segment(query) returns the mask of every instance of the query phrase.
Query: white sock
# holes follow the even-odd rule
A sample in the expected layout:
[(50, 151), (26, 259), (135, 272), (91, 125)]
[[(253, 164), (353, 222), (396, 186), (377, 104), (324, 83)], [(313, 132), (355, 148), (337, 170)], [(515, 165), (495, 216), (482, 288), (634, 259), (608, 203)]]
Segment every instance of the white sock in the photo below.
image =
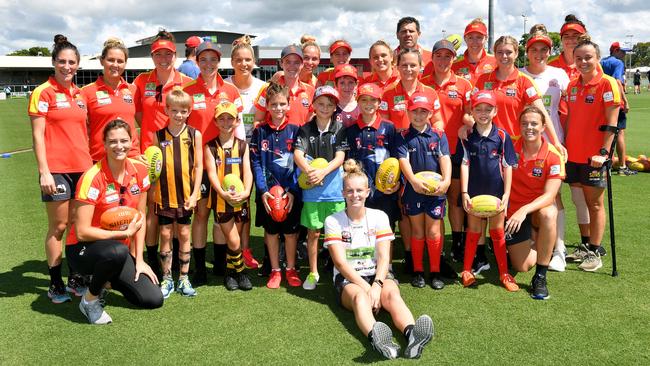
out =
[(555, 251), (562, 253), (566, 251), (564, 239), (565, 233), (565, 211), (566, 210), (562, 209), (558, 211), (557, 220), (557, 238), (555, 247)]

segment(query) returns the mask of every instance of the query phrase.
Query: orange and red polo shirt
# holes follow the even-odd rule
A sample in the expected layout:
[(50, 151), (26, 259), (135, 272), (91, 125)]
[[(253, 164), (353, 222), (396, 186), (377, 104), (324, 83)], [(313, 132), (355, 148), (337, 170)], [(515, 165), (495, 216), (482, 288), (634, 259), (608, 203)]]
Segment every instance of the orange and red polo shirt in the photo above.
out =
[(575, 65), (568, 65), (565, 60), (564, 55), (564, 51), (558, 55), (550, 57), (547, 63), (550, 67), (551, 66), (563, 69), (571, 80), (578, 77), (580, 73)]
[(442, 85), (438, 85), (433, 74), (428, 74), (420, 80), (422, 83), (433, 88), (436, 92), (440, 101), (443, 120), (445, 124), (444, 130), (449, 143), (450, 154), (455, 154), (458, 136), (458, 131), (463, 124), (463, 118), (465, 114), (465, 106), (470, 107), (470, 98), (472, 90), (471, 83), (467, 80), (452, 73), (450, 79)]
[[(384, 91), (379, 109), (380, 113), (388, 116), (388, 119), (394, 124), (396, 129), (401, 130), (409, 128), (410, 124), (407, 111), (408, 107), (408, 102), (411, 96), (404, 89), (401, 82), (398, 82)], [(433, 106), (433, 111), (434, 115), (440, 111), (441, 107), (437, 93), (430, 87), (425, 85), (418, 81), (414, 92), (424, 93), (427, 94), (430, 100), (434, 101)], [(434, 117), (432, 116), (432, 122)]]
[[(461, 76), (470, 81), (474, 86), (478, 78), (483, 74), (491, 73), (497, 66), (496, 58), (492, 55), (483, 50), (481, 57), (478, 63), (470, 63), (467, 51), (456, 59), (452, 65), (452, 70), (456, 75)], [(425, 71), (428, 74), (433, 73), (433, 65), (431, 64), (429, 72)]]
[[(432, 59), (432, 52), (428, 50), (425, 49), (418, 44), (416, 48), (420, 53), (422, 61), (422, 66), (424, 69), (427, 65), (431, 63)], [(396, 63), (397, 61), (397, 56), (401, 50), (401, 46), (398, 46), (394, 51), (394, 57)], [(423, 72), (421, 72), (421, 75), (423, 75)]]
[[(75, 198), (78, 201), (95, 206), (90, 226), (100, 227), (101, 215), (109, 209), (120, 206), (127, 206), (137, 209), (140, 198), (149, 190), (150, 184), (146, 165), (138, 160), (129, 158), (125, 162), (125, 174), (122, 182), (117, 181), (110, 170), (106, 156), (84, 173), (77, 184)], [(78, 242), (73, 224), (66, 241), (66, 245), (72, 245)], [(124, 238), (123, 243), (129, 246), (129, 240)]]
[(497, 99), (497, 114), (493, 122), (499, 127), (503, 128), (510, 136), (515, 141), (520, 137), (520, 128), (518, 120), (519, 114), (527, 104), (528, 105), (541, 98), (533, 80), (526, 74), (516, 69), (503, 81), (496, 79), (497, 69), (490, 73), (480, 75), (474, 87), (474, 91), (485, 90), (492, 90)]
[(103, 76), (99, 76), (96, 82), (87, 85), (81, 89), (81, 93), (86, 103), (88, 116), (89, 142), (89, 150), (93, 161), (100, 161), (105, 155), (103, 133), (105, 127), (111, 120), (120, 119), (128, 123), (132, 133), (132, 144), (131, 149), (128, 154), (129, 158), (140, 154), (139, 141), (135, 123), (135, 107), (133, 97), (136, 89), (134, 85), (130, 85), (123, 78), (119, 83), (116, 89), (114, 90), (104, 82)]
[(384, 91), (400, 81), (400, 76), (398, 70), (393, 67), (391, 75), (386, 81), (382, 82), (378, 75), (375, 72), (371, 73), (362, 79), (359, 83), (359, 85), (369, 83), (373, 83), (377, 85)]
[(317, 84), (315, 85), (322, 85), (320, 86), (328, 85), (334, 87), (335, 87), (335, 69), (334, 67), (330, 67), (318, 74), (317, 79)]
[(544, 193), (546, 181), (550, 179), (559, 179), (563, 180), (565, 177), (565, 167), (561, 155), (557, 149), (542, 138), (542, 145), (536, 156), (532, 159), (526, 160), (523, 152), (523, 140), (521, 139), (514, 144), (514, 149), (518, 159), (517, 165), (513, 167), (512, 178), (511, 192), (508, 209), (509, 216), (513, 214), (523, 206), (532, 202)]
[(134, 97), (136, 112), (142, 112), (140, 147), (141, 153), (152, 144), (154, 132), (163, 128), (167, 125), (168, 119), (165, 110), (166, 97), (169, 92), (175, 88), (180, 88), (185, 84), (193, 80), (189, 77), (174, 69), (172, 81), (163, 86), (158, 80), (156, 70), (151, 71), (142, 73), (136, 77), (133, 84), (137, 87)]
[[(314, 92), (314, 88), (307, 84), (299, 81), (298, 89), (294, 92), (290, 88), (289, 93), (289, 108), (287, 115), (289, 123), (301, 126), (307, 121), (310, 114), (310, 108)], [(269, 84), (267, 82), (261, 89), (253, 105), (260, 111), (267, 112), (266, 105), (267, 105), (266, 94), (266, 90)], [(279, 77), (279, 83), (283, 85), (287, 85), (284, 77)]]
[(567, 87), (567, 103), (568, 107), (567, 126), (565, 141), (568, 152), (568, 161), (581, 164), (587, 164), (589, 158), (599, 154), (599, 150), (603, 146), (604, 132), (599, 131), (599, 126), (608, 124), (606, 117), (606, 110), (611, 107), (620, 107), (620, 93), (616, 79), (604, 74), (602, 69), (598, 69), (597, 75), (584, 85), (581, 76), (570, 81)]
[(236, 106), (239, 113), (243, 112), (243, 104), (238, 89), (232, 84), (224, 81), (220, 75), (217, 75), (217, 90), (212, 94), (210, 93), (203, 78), (200, 74), (197, 79), (191, 81), (183, 86), (183, 90), (192, 97), (192, 111), (187, 121), (188, 125), (197, 129), (202, 135), (203, 145), (219, 135), (219, 131), (214, 119), (215, 115), (215, 107), (219, 104), (226, 102), (231, 102)]
[(48, 170), (53, 173), (78, 173), (83, 172), (93, 164), (88, 150), (87, 117), (86, 106), (79, 89), (73, 84), (70, 89), (65, 88), (58, 83), (52, 75), (47, 81), (36, 88), (31, 95), (28, 108), (28, 116), (33, 117), (45, 117), (45, 125), (44, 140)]

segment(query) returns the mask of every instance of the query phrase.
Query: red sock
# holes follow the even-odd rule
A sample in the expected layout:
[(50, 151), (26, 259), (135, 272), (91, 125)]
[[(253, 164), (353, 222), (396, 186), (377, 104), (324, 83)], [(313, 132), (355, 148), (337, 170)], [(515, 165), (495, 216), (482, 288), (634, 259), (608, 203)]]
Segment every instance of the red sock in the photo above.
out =
[(499, 229), (492, 229), (488, 231), (492, 240), (494, 252), (496, 260), (499, 273), (501, 275), (508, 272), (507, 255), (505, 240), (505, 236), (504, 229), (503, 228)]
[(475, 232), (466, 231), (465, 236), (465, 247), (463, 269), (465, 271), (471, 271), (474, 258), (476, 252), (479, 239), (480, 239), (481, 233)]
[(411, 252), (413, 263), (413, 272), (423, 272), (423, 264), (424, 248), (425, 240), (421, 239), (411, 238)]
[(427, 246), (429, 255), (430, 269), (431, 272), (440, 273), (440, 267), (442, 248), (442, 240), (441, 236), (433, 239), (426, 238), (426, 242)]

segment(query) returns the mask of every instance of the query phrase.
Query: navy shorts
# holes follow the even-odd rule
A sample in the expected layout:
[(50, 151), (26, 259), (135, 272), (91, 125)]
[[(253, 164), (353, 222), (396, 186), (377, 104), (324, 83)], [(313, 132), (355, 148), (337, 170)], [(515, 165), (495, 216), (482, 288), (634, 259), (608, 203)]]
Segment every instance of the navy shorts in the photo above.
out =
[(531, 214), (526, 216), (525, 220), (521, 223), (519, 231), (512, 234), (508, 234), (506, 233), (505, 237), (506, 245), (508, 246), (524, 242), (532, 238), (532, 219)]
[(256, 212), (255, 223), (257, 227), (263, 227), (266, 233), (271, 235), (284, 234), (297, 234), (300, 230), (300, 220), (302, 208), (302, 202), (295, 199), (291, 210), (284, 221), (279, 223), (273, 220), (264, 207), (261, 196), (256, 196)]
[(158, 224), (162, 226), (163, 225), (168, 225), (172, 224), (176, 222), (181, 225), (187, 225), (191, 224), (191, 217), (194, 212), (186, 210), (183, 208), (170, 208), (162, 209), (157, 204), (154, 208), (154, 211), (158, 218)]
[(439, 198), (432, 196), (419, 195), (424, 199), (416, 202), (409, 202), (407, 203), (403, 202), (403, 213), (408, 216), (413, 216), (418, 215), (422, 213), (426, 213), (430, 217), (434, 219), (443, 219), (445, 215), (446, 209), (446, 198)]
[(602, 188), (606, 188), (606, 169), (604, 166), (599, 168), (594, 168), (587, 164), (581, 164), (573, 162), (567, 162), (565, 166), (566, 172), (566, 177), (565, 182), (570, 184), (573, 183), (579, 183), (585, 186), (589, 186), (593, 187)]
[(622, 129), (626, 129), (626, 124), (627, 120), (626, 113), (621, 110), (619, 110), (618, 118), (617, 127), (622, 130)]
[(52, 173), (54, 180), (56, 188), (56, 192), (52, 195), (41, 193), (42, 202), (46, 202), (65, 201), (74, 198), (77, 183), (83, 173)]

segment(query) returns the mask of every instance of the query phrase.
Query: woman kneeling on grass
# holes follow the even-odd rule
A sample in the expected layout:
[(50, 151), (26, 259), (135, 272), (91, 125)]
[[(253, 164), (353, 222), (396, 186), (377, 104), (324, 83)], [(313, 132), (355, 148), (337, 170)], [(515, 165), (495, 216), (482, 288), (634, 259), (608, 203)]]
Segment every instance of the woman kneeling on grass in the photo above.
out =
[(411, 312), (401, 297), (397, 284), (389, 270), (390, 245), (394, 237), (386, 214), (381, 211), (365, 207), (365, 202), (370, 192), (367, 176), (355, 160), (350, 159), (344, 164), (343, 193), (347, 205), (346, 209), (329, 216), (325, 221), (325, 245), (329, 250), (334, 263), (334, 283), (341, 305), (354, 312), (357, 324), (361, 331), (366, 334), (374, 349), (387, 358), (392, 359), (397, 357), (400, 346), (393, 341), (391, 328), (384, 323), (376, 321), (374, 316), (382, 307), (390, 313), (396, 327), (402, 331), (408, 343), (404, 353), (405, 358), (419, 358), (425, 345), (430, 341), (433, 335), (433, 324), (429, 315), (422, 315), (415, 322)]
[(531, 283), (531, 298), (541, 300), (548, 299), (549, 295), (546, 283), (546, 275), (553, 252), (557, 235), (557, 219), (558, 210), (554, 202), (565, 174), (564, 165), (559, 151), (542, 137), (546, 124), (545, 114), (536, 106), (527, 106), (520, 115), (521, 138), (513, 145), (518, 158), (518, 162), (512, 173), (512, 185), (505, 231), (509, 257), (514, 271), (526, 272), (536, 265), (535, 274)]
[[(132, 142), (132, 133), (129, 124), (121, 120), (112, 120), (104, 129), (104, 144), (106, 156), (82, 175), (77, 186), (73, 211), (73, 226), (67, 241), (66, 256), (69, 260), (73, 269), (84, 275), (92, 275), (92, 279), (80, 302), (80, 310), (92, 324), (106, 324), (112, 321), (111, 317), (105, 312), (99, 298), (108, 283), (114, 289), (122, 293), (130, 303), (143, 308), (157, 308), (163, 306), (163, 298), (157, 283), (157, 278), (151, 269), (144, 261), (143, 254), (145, 231), (144, 218), (147, 202), (147, 191), (150, 186), (146, 165), (138, 160), (127, 158)], [(111, 231), (100, 228), (100, 219), (103, 213), (118, 206), (126, 206), (137, 209), (140, 213), (124, 230)]]

